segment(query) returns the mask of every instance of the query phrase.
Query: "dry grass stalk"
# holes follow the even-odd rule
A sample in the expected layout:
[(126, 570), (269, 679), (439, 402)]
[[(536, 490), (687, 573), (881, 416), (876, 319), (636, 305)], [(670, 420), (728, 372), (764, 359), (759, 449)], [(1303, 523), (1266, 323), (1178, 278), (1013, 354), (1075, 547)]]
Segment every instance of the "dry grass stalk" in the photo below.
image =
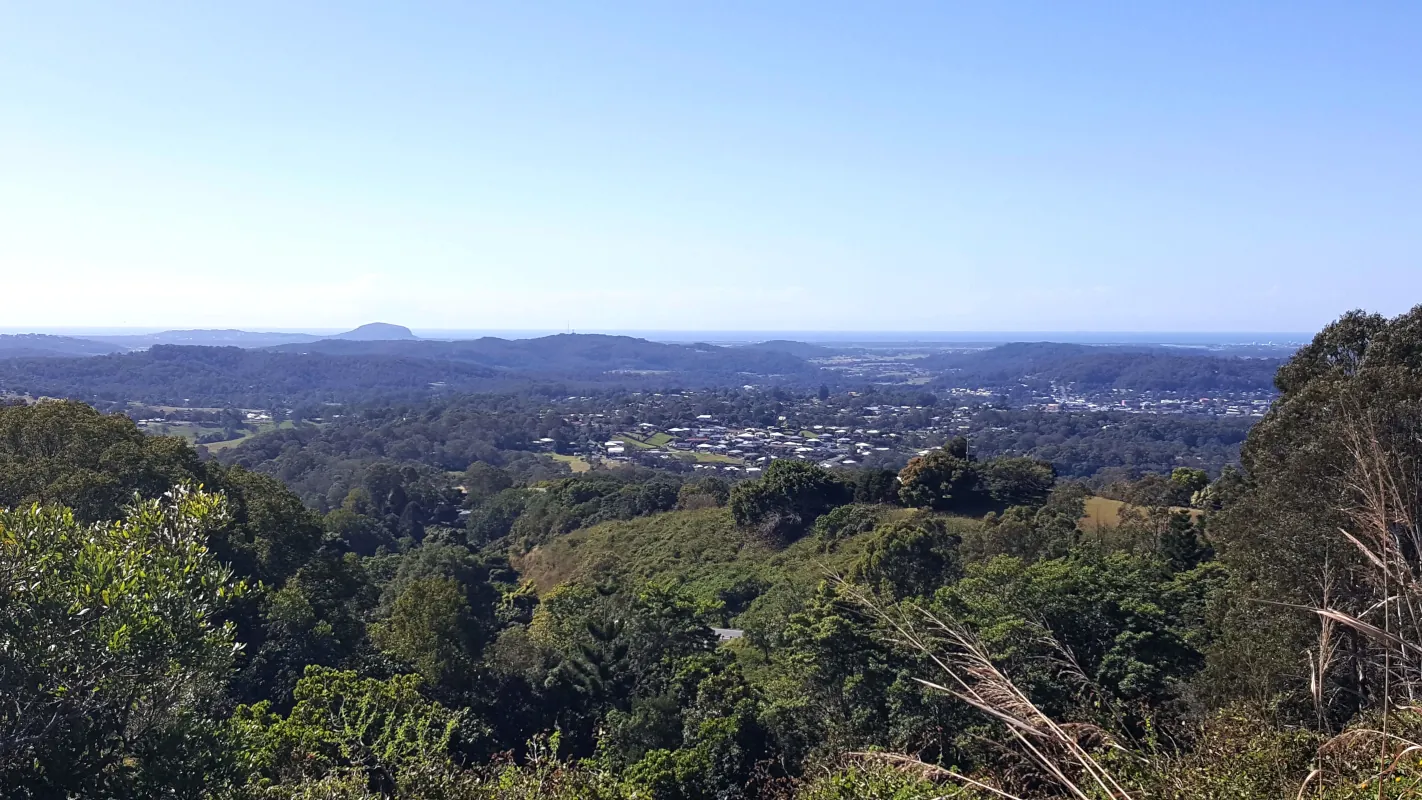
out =
[(901, 643), (924, 656), (948, 678), (942, 683), (917, 678), (923, 686), (951, 695), (1004, 724), (1029, 759), (1070, 796), (1083, 800), (1103, 797), (1113, 800), (1130, 800), (1131, 796), (1082, 744), (1077, 734), (1081, 726), (1062, 725), (1045, 714), (995, 665), (975, 636), (962, 625), (939, 617), (918, 606), (911, 607), (936, 639), (919, 632), (919, 622), (893, 613), (855, 587), (840, 580), (841, 589), (880, 619)]
[[(1344, 732), (1319, 749), (1320, 759), (1359, 738), (1378, 737), (1378, 777), (1389, 774), (1405, 755), (1415, 752), (1420, 746), (1387, 731), (1392, 713), (1400, 701), (1414, 702), (1422, 686), (1422, 584), (1419, 580), (1419, 559), (1422, 555), (1422, 530), (1419, 526), (1419, 504), (1422, 475), (1406, 444), (1419, 441), (1419, 426), (1409, 416), (1383, 412), (1354, 398), (1340, 404), (1340, 436), (1346, 456), (1341, 487), (1349, 498), (1345, 510), (1352, 524), (1339, 532), (1371, 568), (1361, 576), (1374, 597), (1359, 602), (1360, 610), (1351, 613), (1334, 605), (1332, 574), (1325, 565), (1322, 603), (1311, 609), (1321, 621), (1318, 653), (1309, 652), (1310, 689), (1322, 729), (1326, 699), (1324, 687), (1336, 655), (1334, 626), (1343, 625), (1375, 644), (1375, 663), (1381, 675), (1381, 730), (1356, 729)], [(1322, 783), (1321, 763), (1300, 790), (1300, 797), (1312, 782)]]
[[(923, 779), (940, 782), (951, 781), (987, 792), (1011, 800), (1022, 800), (1022, 798), (962, 774), (957, 771), (929, 764), (913, 757), (895, 753), (879, 752), (849, 752), (849, 757), (867, 761), (873, 761), (887, 764), (915, 775)], [(933, 798), (933, 800), (944, 800), (944, 798)]]

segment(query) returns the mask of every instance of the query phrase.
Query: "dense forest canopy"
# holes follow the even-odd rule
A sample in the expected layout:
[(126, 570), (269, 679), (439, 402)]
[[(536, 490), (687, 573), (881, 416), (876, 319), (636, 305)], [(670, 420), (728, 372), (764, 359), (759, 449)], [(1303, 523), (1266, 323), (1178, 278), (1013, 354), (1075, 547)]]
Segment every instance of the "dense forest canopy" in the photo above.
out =
[(1246, 358), (1187, 353), (1159, 347), (1101, 346), (1046, 342), (1022, 342), (971, 353), (953, 353), (929, 357), (925, 365), (948, 372), (944, 385), (1002, 385), (1021, 380), (1063, 383), (1085, 388), (1175, 391), (1242, 390), (1268, 391), (1273, 388), (1273, 378), (1282, 361), (1272, 358)]
[[(374, 798), (606, 798), (610, 800), (925, 800), (942, 797), (1401, 797), (1422, 787), (1414, 743), (1422, 734), (1411, 699), (1422, 687), (1422, 633), (1411, 610), (1422, 604), (1422, 307), (1395, 320), (1354, 312), (1333, 323), (1278, 371), (1279, 400), (1259, 422), (1142, 414), (1036, 413), (984, 404), (951, 418), (970, 435), (942, 435), (896, 466), (783, 458), (738, 474), (611, 463), (573, 473), (567, 447), (633, 429), (747, 419), (789, 430), (853, 423), (885, 442), (947, 413), (924, 387), (853, 391), (781, 388), (663, 395), (620, 388), (570, 398), (530, 393), (464, 394), (344, 407), (339, 417), (274, 429), (214, 455), (75, 401), (0, 406), (0, 532), (0, 786), (11, 797)], [(330, 355), (216, 350), (213, 380), (262, 380), (242, 366), (289, 358), (413, 361), (397, 354)], [(1203, 463), (1243, 442), (1239, 468)], [(142, 364), (190, 355), (157, 349)]]
[(465, 362), (547, 376), (584, 377), (622, 370), (722, 373), (744, 373), (756, 375), (811, 373), (815, 371), (801, 358), (762, 348), (725, 347), (702, 344), (687, 345), (660, 343), (632, 337), (594, 334), (561, 334), (542, 338), (509, 340), (492, 337), (463, 341), (395, 341), (387, 340), (353, 341), (325, 340), (305, 345), (289, 345), (273, 348), (280, 351), (354, 355), (397, 355), (405, 357)]
[(122, 347), (97, 341), (81, 338), (39, 334), (0, 334), (0, 359), (21, 358), (42, 358), (91, 356), (124, 351)]
[(176, 406), (270, 408), (295, 403), (347, 402), (353, 399), (413, 395), (427, 398), (434, 390), (433, 385), (441, 382), (459, 388), (484, 388), (498, 384), (495, 371), (474, 365), (443, 365), (391, 356), (371, 356), (359, 359), (320, 355), (303, 356), (233, 347), (194, 347), (174, 345), (157, 345), (145, 351), (76, 359), (33, 359), (0, 361), (0, 384), (13, 393), (108, 402), (132, 401)]
[(1238, 460), (1238, 452), (1254, 420), (1237, 418), (1218, 419), (1110, 413), (1047, 414), (1002, 410), (983, 411), (984, 428), (973, 436), (973, 444), (981, 453), (1030, 455), (1053, 463), (1060, 475), (1075, 478), (1091, 478), (1105, 472), (1168, 472), (1180, 466), (1205, 468), (1214, 473)]

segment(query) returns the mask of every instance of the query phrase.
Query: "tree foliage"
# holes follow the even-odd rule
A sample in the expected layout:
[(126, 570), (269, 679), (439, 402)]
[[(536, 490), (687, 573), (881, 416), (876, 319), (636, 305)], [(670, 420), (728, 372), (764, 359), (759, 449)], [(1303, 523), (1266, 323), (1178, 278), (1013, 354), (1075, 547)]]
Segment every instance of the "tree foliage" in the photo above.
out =
[[(569, 424), (518, 399), (486, 397), (352, 412), (350, 421), (262, 436), (215, 463), (175, 439), (144, 436), (131, 422), (67, 402), (0, 410), (0, 526), (0, 793), (6, 796), (290, 798), (808, 800), (986, 796), (943, 781), (974, 781), (1015, 797), (1051, 797), (1088, 772), (1098, 780), (1072, 797), (1406, 797), (1422, 786), (1414, 751), (1422, 726), (1402, 703), (1422, 684), (1412, 612), (1422, 594), (1422, 308), (1393, 320), (1351, 313), (1324, 331), (1278, 374), (1281, 400), (1248, 438), (1239, 471), (1189, 456), (1230, 445), (1194, 422), (1066, 414), (1046, 424), (988, 408), (983, 437), (930, 449), (897, 473), (876, 467), (837, 471), (783, 458), (749, 481), (629, 467), (573, 475), (531, 469), (527, 447), (561, 447)], [(787, 393), (734, 391), (707, 397), (677, 395), (656, 413), (785, 416)], [(936, 398), (878, 387), (853, 398), (805, 396), (801, 407), (861, 420), (892, 394), (932, 415)], [(1056, 479), (1108, 455), (1076, 450), (1091, 427), (1121, 431), (1110, 455), (1123, 469), (1088, 486)], [(1083, 368), (1112, 380), (1151, 372), (1157, 359), (1116, 355)], [(1234, 380), (1256, 368), (1236, 365), (1192, 380)]]
[(279, 792), (262, 792), (282, 785), (333, 777), (354, 779), (354, 785), (378, 795), (393, 793), (402, 772), (422, 767), (438, 767), (448, 757), (452, 739), (458, 734), (463, 716), (421, 696), (419, 676), (398, 675), (386, 680), (361, 677), (353, 672), (310, 667), (295, 689), (296, 706), (285, 716), (273, 713), (268, 703), (238, 707), (230, 723), (228, 735), (235, 746), (246, 781), (242, 787), (253, 795), (280, 796)]
[(730, 508), (738, 525), (759, 530), (768, 540), (781, 545), (787, 544), (803, 535), (820, 516), (852, 499), (851, 489), (825, 469), (806, 462), (785, 459), (772, 462), (759, 479), (738, 484), (730, 492)]
[(219, 496), (179, 488), (162, 498), (137, 503), (116, 522), (84, 524), (68, 508), (37, 506), (0, 513), (0, 784), (30, 796), (150, 796), (176, 789), (191, 794), (203, 783), (202, 768), (211, 766), (210, 741), (221, 689), (233, 661), (234, 628), (220, 620), (223, 611), (245, 588), (207, 546), (209, 532), (221, 524), (225, 506)]

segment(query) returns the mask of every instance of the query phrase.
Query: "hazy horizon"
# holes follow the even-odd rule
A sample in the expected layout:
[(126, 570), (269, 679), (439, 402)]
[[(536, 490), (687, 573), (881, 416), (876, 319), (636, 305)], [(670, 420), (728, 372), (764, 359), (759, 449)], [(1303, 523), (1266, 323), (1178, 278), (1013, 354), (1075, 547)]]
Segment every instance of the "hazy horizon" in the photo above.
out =
[[(790, 330), (674, 330), (620, 329), (583, 330), (521, 329), (444, 329), (407, 326), (419, 338), (454, 340), (470, 339), (486, 336), (515, 339), (574, 333), (631, 336), (655, 341), (725, 343), (744, 343), (780, 339), (816, 343), (961, 343), (968, 344), (1037, 341), (1095, 344), (1168, 344), (1186, 346), (1259, 343), (1292, 344), (1306, 342), (1312, 338), (1313, 332), (1255, 331), (1030, 331)], [(0, 327), (0, 334), (33, 333), (64, 336), (140, 336), (179, 330), (234, 330), (258, 333), (325, 335), (342, 333), (350, 329), (315, 327), (272, 328), (247, 327), (203, 329), (161, 327), (60, 327), (44, 328)]]

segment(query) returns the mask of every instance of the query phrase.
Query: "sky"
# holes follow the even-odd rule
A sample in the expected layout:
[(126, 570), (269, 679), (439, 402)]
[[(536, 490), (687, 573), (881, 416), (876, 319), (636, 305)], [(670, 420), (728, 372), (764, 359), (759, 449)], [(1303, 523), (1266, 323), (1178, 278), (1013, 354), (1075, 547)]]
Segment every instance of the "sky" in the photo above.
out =
[(1311, 331), (1353, 307), (1397, 315), (1422, 300), (1422, 3), (1391, 3), (873, 3), (401, 2), (83, 3), (0, 0), (0, 327), (345, 328), (376, 319), (422, 329), (973, 331)]

